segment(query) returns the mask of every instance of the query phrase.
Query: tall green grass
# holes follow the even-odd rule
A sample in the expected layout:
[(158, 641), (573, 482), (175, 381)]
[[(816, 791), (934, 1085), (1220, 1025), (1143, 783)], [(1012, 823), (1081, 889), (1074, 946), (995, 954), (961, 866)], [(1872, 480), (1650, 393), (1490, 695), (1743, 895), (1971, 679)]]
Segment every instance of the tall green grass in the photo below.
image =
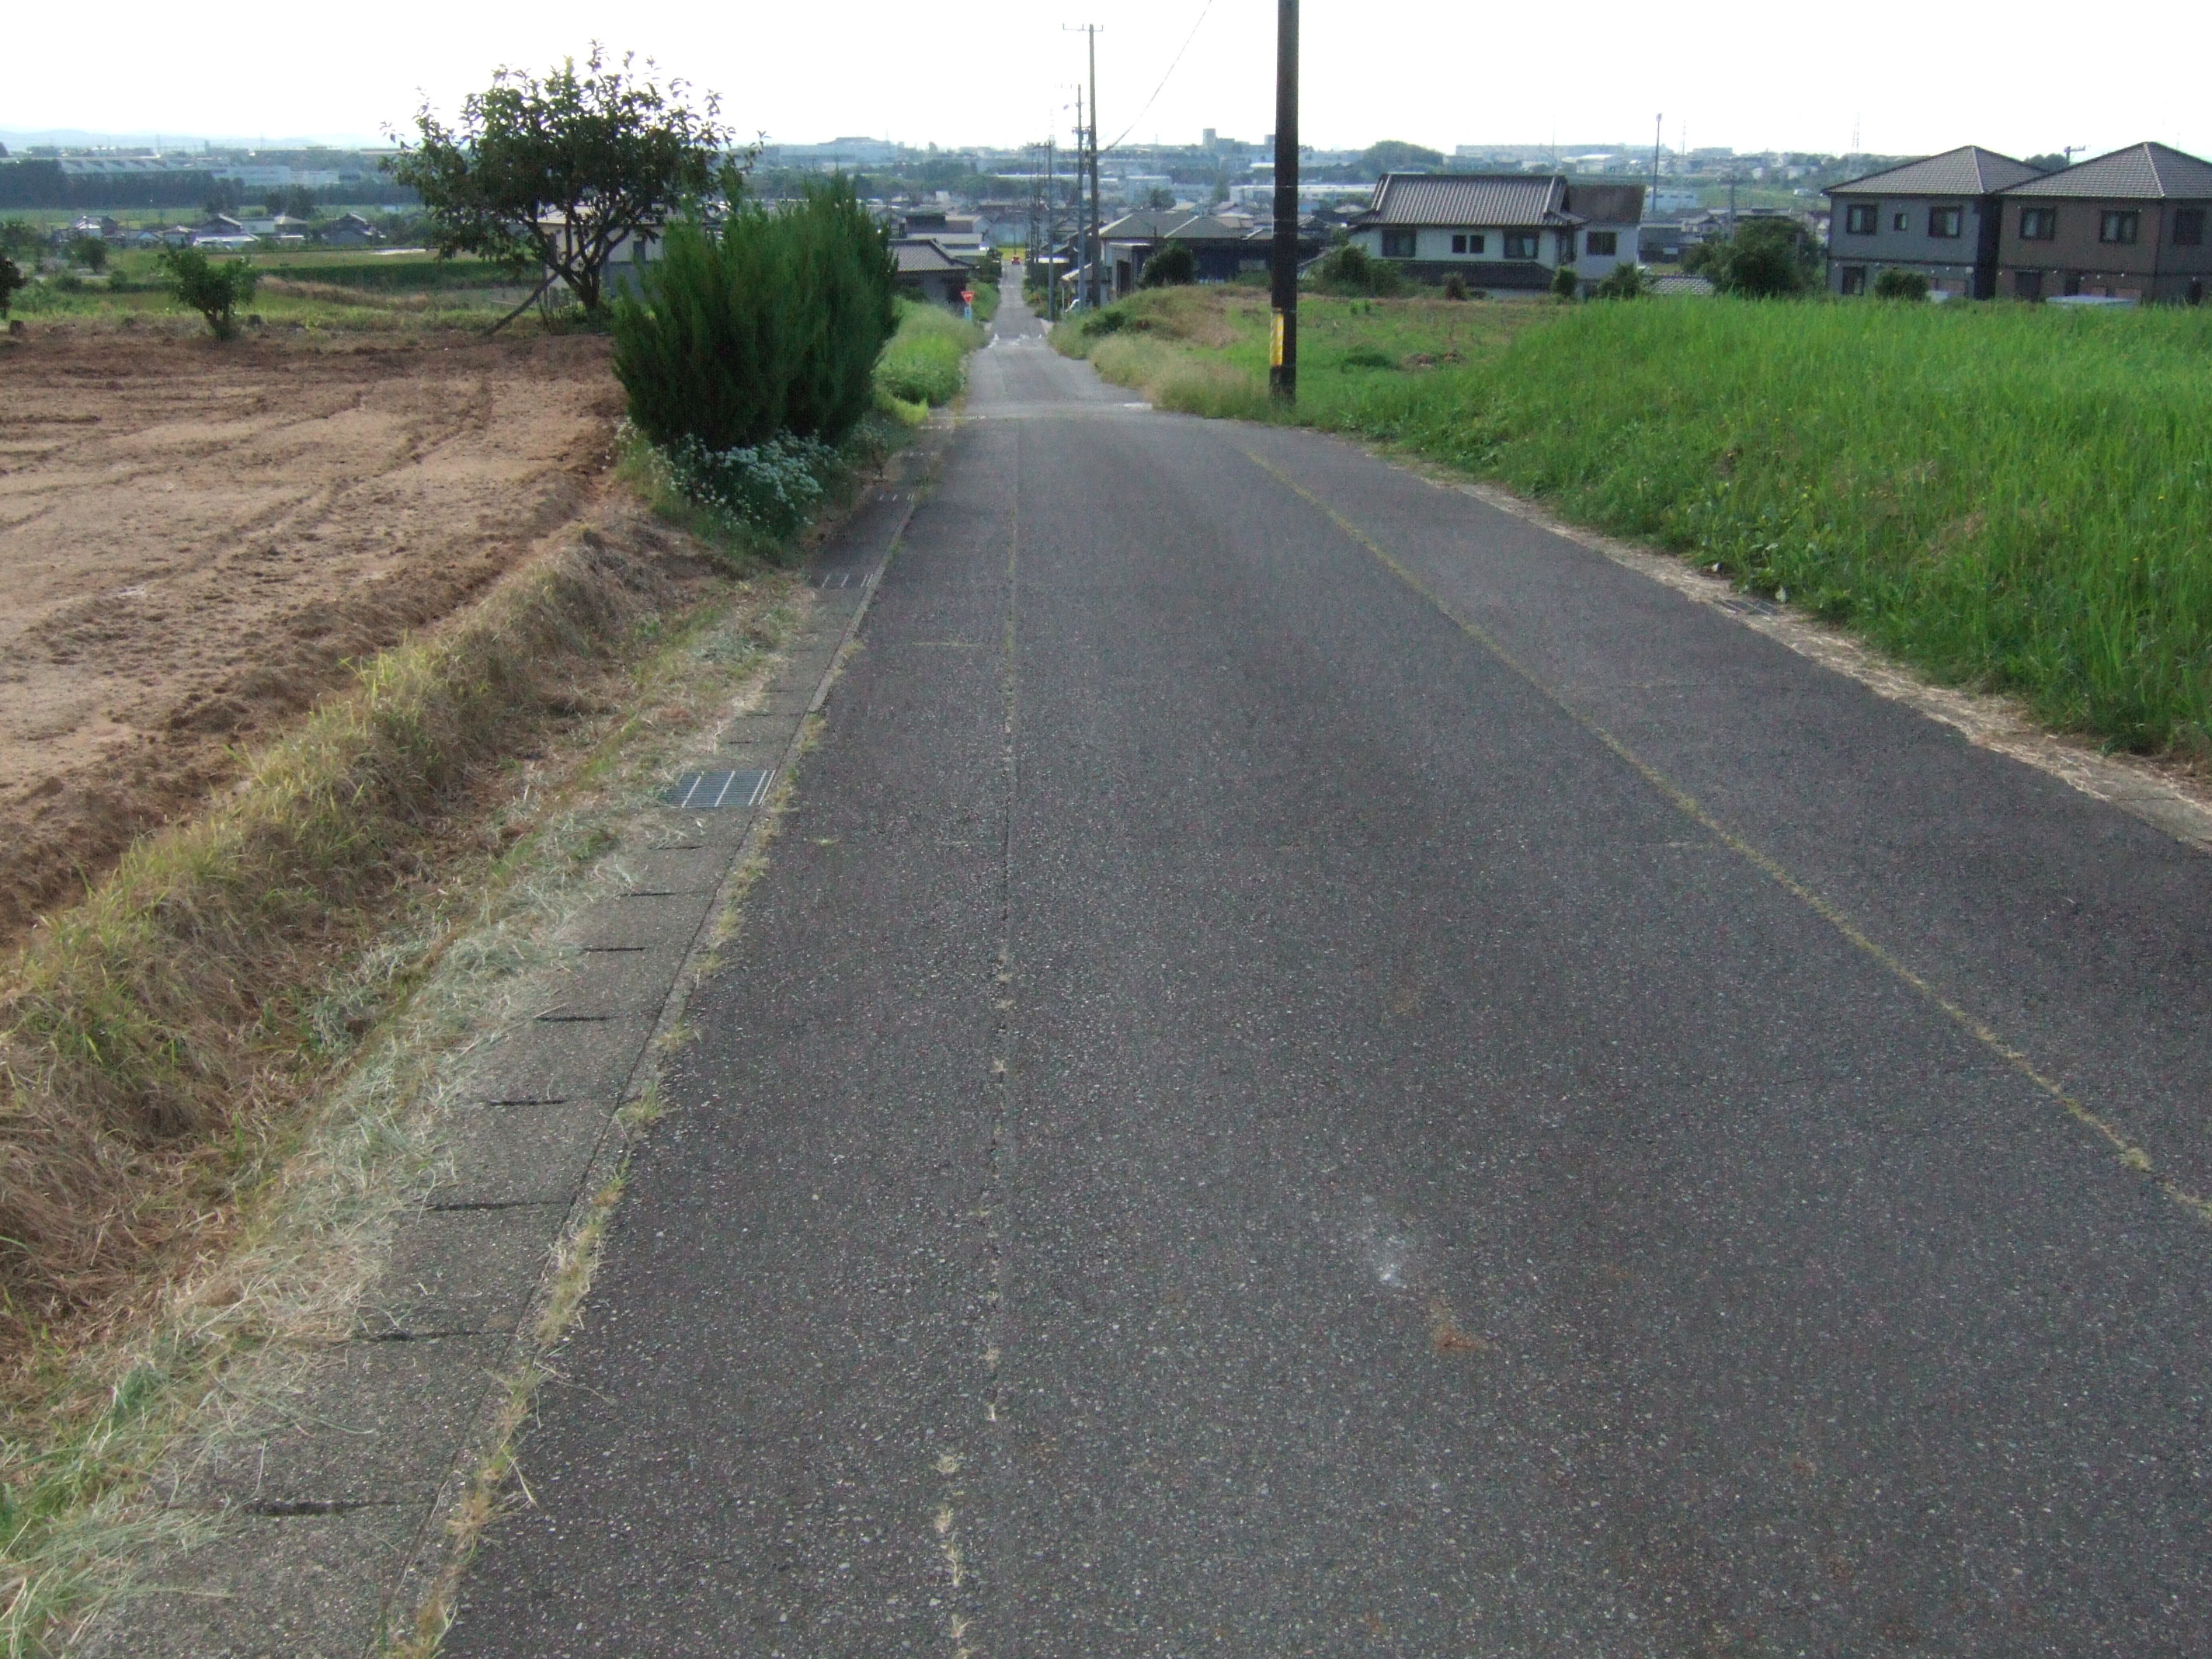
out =
[(875, 366), (875, 385), (884, 392), (906, 404), (939, 405), (951, 402), (964, 388), (967, 356), (981, 343), (982, 330), (943, 307), (902, 299), (898, 303), (898, 327)]
[[(1666, 546), (1819, 611), (1943, 680), (2021, 693), (2044, 720), (2135, 750), (2212, 752), (2212, 314), (2168, 308), (2082, 315), (2049, 307), (1674, 301), (1526, 308), (1526, 325), (1466, 365), (1357, 373), (1306, 368), (1295, 419), (1395, 444), (1553, 502), (1565, 516)], [(1266, 414), (1243, 363), (1214, 397), (1205, 386), (1250, 349), (1240, 331), (1235, 344), (1208, 351), (1146, 342), (1170, 399), (1206, 413)], [(1168, 350), (1188, 369), (1162, 368)]]

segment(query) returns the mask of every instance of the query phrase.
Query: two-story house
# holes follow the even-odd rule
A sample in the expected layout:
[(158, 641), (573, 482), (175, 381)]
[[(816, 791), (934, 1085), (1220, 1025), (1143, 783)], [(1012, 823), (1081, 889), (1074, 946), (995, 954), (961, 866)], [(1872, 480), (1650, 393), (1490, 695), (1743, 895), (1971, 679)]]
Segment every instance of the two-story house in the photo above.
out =
[(1644, 195), (1642, 185), (1576, 183), (1561, 175), (1387, 173), (1376, 183), (1369, 207), (1348, 223), (1350, 239), (1373, 257), (1399, 262), (1414, 279), (1437, 283), (1455, 273), (1470, 286), (1485, 290), (1547, 289), (1561, 266), (1572, 266), (1586, 290), (1624, 263), (1636, 263)]
[(2028, 164), (1976, 146), (1969, 145), (1834, 186), (1827, 191), (1832, 205), (1827, 283), (1832, 293), (1865, 294), (1881, 270), (1899, 268), (1927, 276), (1932, 290), (1960, 297), (1986, 299), (1996, 295), (1999, 262), (1999, 192), (2043, 176)]
[(2154, 301), (2203, 302), (2212, 272), (2212, 246), (2206, 239), (2207, 211), (2212, 205), (2212, 163), (2156, 143), (2145, 142), (2015, 186), (2005, 191), (1999, 258), (2005, 295), (2027, 301), (2086, 295)]

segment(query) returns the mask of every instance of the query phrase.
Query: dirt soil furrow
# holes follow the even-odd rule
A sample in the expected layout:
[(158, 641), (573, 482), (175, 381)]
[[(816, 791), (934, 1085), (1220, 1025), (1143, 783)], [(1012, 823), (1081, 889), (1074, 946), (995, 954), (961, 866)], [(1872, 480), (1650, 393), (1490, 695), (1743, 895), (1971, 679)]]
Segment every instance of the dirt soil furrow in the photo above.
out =
[(19, 938), (41, 914), (76, 898), (140, 832), (192, 812), (240, 775), (244, 752), (349, 677), (350, 664), (443, 618), (504, 573), (580, 507), (606, 455), (619, 401), (603, 340), (589, 337), (489, 342), (453, 334), (361, 340), (293, 336), (215, 341), (52, 329), (0, 348), (0, 944)]

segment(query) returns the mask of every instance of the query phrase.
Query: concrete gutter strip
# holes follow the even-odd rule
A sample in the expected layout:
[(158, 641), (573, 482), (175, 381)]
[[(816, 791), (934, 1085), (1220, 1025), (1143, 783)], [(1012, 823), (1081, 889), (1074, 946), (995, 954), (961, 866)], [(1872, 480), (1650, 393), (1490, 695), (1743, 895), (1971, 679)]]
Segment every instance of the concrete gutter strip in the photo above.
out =
[[(618, 1110), (650, 1088), (660, 1040), (676, 1030), (721, 911), (769, 830), (777, 801), (773, 786), (756, 803), (704, 813), (669, 808), (658, 846), (611, 855), (623, 884), (562, 928), (564, 958), (532, 987), (531, 1013), (468, 1051), (451, 1093), (441, 1172), (423, 1206), (403, 1223), (382, 1276), (360, 1310), (354, 1336), (310, 1372), (287, 1408), (220, 1440), (212, 1454), (156, 1479), (170, 1505), (206, 1514), (215, 1536), (153, 1564), (143, 1585), (117, 1597), (82, 1633), (71, 1650), (84, 1659), (360, 1659), (404, 1630), (451, 1553), (447, 1522), (468, 1492), (548, 1289), (552, 1255), (627, 1152)], [(809, 565), (811, 605), (762, 694), (718, 732), (713, 766), (789, 775), (810, 715), (822, 709), (886, 566), (950, 440), (951, 426), (934, 422)]]

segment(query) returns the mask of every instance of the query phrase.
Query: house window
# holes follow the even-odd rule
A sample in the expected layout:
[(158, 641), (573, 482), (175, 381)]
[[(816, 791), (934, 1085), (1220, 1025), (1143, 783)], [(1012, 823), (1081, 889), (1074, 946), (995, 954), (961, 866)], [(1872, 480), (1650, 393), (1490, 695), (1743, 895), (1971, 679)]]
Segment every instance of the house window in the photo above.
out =
[(1909, 214), (1900, 211), (1893, 215), (1893, 230), (1899, 232), (1906, 232), (1909, 228)]
[(1591, 257), (1616, 257), (1618, 250), (1618, 233), (1611, 231), (1592, 231), (1585, 234), (1585, 254)]
[(2201, 246), (2203, 242), (2205, 211), (2203, 208), (2182, 208), (2174, 210), (2172, 230), (2172, 242), (2178, 246)]
[(1957, 206), (1935, 206), (1929, 210), (1928, 234), (1932, 238), (1946, 239), (1959, 238), (1962, 233), (1963, 209)]
[(1879, 209), (1875, 204), (1853, 204), (1847, 206), (1845, 225), (1847, 234), (1869, 236), (1878, 232)]
[(1539, 234), (1534, 231), (1508, 231), (1504, 237), (1504, 254), (1506, 258), (1528, 260), (1538, 258)]
[(2014, 273), (2014, 297), (2024, 301), (2039, 301), (2042, 298), (2043, 272), (2039, 270), (2018, 270)]
[(1451, 252), (1455, 254), (1465, 254), (1467, 251), (1466, 243), (1468, 239), (1464, 234), (1454, 234), (1451, 238)]
[(1485, 234), (1469, 233), (1468, 236), (1468, 251), (1470, 254), (1480, 255), (1485, 253), (1486, 239)]
[(1846, 295), (1864, 295), (1867, 287), (1868, 271), (1865, 266), (1847, 266), (1842, 268), (1840, 292)]
[(2056, 239), (2056, 209), (2045, 207), (2021, 209), (2019, 234), (2023, 240), (2048, 240)]
[(2135, 210), (2105, 210), (2100, 215), (2100, 241), (2109, 244), (2135, 244), (2138, 239), (2140, 213)]
[(1416, 256), (1417, 232), (1413, 227), (1401, 228), (1385, 228), (1382, 232), (1382, 253), (1383, 258), (1411, 259)]

